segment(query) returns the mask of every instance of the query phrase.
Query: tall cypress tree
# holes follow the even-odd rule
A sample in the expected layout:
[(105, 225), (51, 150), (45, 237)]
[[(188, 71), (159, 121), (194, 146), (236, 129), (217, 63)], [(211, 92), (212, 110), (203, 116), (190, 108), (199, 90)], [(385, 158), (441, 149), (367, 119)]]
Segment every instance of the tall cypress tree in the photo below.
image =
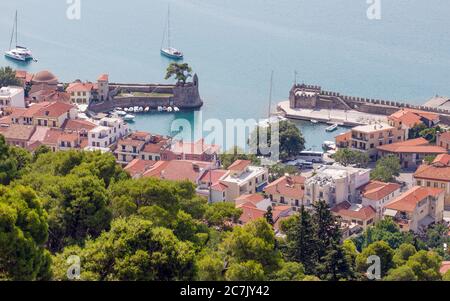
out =
[(317, 248), (317, 244), (313, 220), (309, 212), (302, 205), (298, 222), (291, 228), (287, 234), (288, 236), (288, 256), (290, 260), (302, 263), (304, 266), (307, 274), (315, 274), (316, 270), (317, 260), (316, 252)]

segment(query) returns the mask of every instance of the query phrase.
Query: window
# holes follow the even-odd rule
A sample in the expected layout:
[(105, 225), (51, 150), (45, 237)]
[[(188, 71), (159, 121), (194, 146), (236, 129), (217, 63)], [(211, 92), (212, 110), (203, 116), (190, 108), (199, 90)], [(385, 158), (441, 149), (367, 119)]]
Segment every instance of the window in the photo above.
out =
[(417, 182), (417, 186), (422, 186), (422, 183), (419, 179)]
[(142, 157), (142, 160), (145, 160), (145, 155), (142, 155), (141, 159)]
[(426, 184), (427, 187), (431, 187), (431, 182), (427, 181)]
[(282, 195), (280, 198), (280, 202), (284, 204), (285, 203), (285, 199)]

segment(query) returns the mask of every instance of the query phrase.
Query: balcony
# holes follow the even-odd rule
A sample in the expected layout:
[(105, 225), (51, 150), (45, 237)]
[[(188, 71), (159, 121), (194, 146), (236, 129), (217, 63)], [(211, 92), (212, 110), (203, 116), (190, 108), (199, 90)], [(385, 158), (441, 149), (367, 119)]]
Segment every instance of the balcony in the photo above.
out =
[(352, 139), (355, 140), (367, 142), (370, 140), (367, 138), (362, 136), (352, 135)]

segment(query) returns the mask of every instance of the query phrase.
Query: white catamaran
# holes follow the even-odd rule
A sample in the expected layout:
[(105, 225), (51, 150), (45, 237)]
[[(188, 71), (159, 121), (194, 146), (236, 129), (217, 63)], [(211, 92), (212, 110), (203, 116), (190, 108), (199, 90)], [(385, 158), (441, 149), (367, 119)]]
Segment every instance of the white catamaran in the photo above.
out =
[[(164, 31), (163, 39), (161, 47), (161, 54), (169, 58), (177, 60), (183, 59), (183, 53), (175, 48), (171, 47), (171, 38), (170, 29), (171, 31), (170, 24), (170, 5), (168, 9), (168, 14), (166, 27)], [(166, 33), (167, 35), (167, 47), (163, 47), (166, 40)]]
[[(22, 61), (32, 60), (33, 58), (32, 51), (29, 49), (25, 47), (21, 46), (18, 45), (18, 15), (17, 11), (16, 11), (14, 23), (10, 41), (10, 45), (9, 50), (5, 52), (5, 56), (15, 60)], [(14, 38), (15, 36), (15, 48), (12, 48)]]

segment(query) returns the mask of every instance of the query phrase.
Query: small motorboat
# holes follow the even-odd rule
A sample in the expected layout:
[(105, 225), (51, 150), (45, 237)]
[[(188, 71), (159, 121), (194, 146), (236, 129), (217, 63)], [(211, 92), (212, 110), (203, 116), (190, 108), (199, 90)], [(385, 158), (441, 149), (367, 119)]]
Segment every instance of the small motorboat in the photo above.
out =
[(312, 119), (309, 121), (314, 124), (318, 124), (320, 122), (318, 120)]
[(158, 106), (157, 110), (160, 112), (162, 112), (163, 111), (163, 107), (162, 106)]
[(143, 107), (139, 107), (138, 110), (138, 112), (143, 112), (144, 110), (144, 108)]
[(332, 132), (338, 129), (338, 124), (334, 124), (326, 128), (327, 133), (328, 132)]
[(134, 112), (134, 108), (133, 107), (129, 107), (128, 110), (128, 112)]
[(149, 107), (145, 107), (144, 111), (147, 112), (151, 111), (150, 110), (150, 108)]
[(126, 121), (134, 121), (135, 117), (135, 116), (131, 114), (127, 114), (122, 118)]
[(336, 149), (336, 145), (335, 142), (331, 141), (324, 141), (322, 147), (324, 151), (334, 150)]
[(172, 112), (173, 110), (173, 108), (169, 106), (167, 109), (167, 112)]
[(181, 110), (179, 108), (175, 106), (173, 109), (175, 112), (179, 112)]
[(124, 111), (120, 110), (116, 110), (113, 112), (119, 116), (124, 116), (128, 114)]

